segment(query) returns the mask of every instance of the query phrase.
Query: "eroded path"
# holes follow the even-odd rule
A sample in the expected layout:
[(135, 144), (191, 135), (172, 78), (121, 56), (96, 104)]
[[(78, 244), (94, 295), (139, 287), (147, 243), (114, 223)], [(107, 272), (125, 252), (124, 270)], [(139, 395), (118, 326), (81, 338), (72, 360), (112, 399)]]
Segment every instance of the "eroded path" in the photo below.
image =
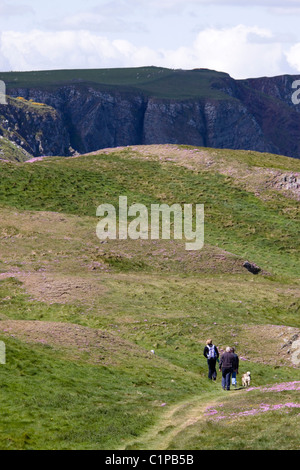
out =
[[(212, 393), (206, 393), (192, 397), (187, 401), (181, 402), (165, 410), (164, 414), (157, 424), (152, 427), (143, 435), (135, 441), (128, 443), (121, 450), (139, 448), (145, 450), (167, 450), (172, 442), (178, 434), (182, 433), (184, 430), (202, 420), (207, 419), (205, 413), (208, 408), (216, 406), (224, 397), (225, 392), (222, 390), (216, 390), (213, 395), (216, 399), (212, 400)], [(244, 392), (242, 391), (233, 391), (235, 395)], [(212, 384), (218, 387), (218, 384)]]

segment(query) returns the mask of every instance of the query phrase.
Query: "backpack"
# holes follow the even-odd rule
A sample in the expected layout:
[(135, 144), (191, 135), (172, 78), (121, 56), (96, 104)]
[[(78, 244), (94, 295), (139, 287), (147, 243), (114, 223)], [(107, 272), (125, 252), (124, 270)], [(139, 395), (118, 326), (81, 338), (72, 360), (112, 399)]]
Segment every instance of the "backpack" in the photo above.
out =
[(209, 345), (207, 346), (209, 351), (208, 352), (207, 359), (216, 359), (217, 357), (216, 351), (215, 350), (215, 346), (213, 345)]

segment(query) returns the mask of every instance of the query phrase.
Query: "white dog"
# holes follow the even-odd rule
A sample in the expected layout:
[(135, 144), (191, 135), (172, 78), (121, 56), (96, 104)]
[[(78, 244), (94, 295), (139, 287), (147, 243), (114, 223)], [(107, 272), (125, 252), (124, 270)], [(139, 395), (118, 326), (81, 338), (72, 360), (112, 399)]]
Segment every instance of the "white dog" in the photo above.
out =
[(245, 387), (250, 386), (251, 377), (251, 373), (250, 372), (246, 372), (248, 373), (243, 374), (242, 379), (242, 385)]

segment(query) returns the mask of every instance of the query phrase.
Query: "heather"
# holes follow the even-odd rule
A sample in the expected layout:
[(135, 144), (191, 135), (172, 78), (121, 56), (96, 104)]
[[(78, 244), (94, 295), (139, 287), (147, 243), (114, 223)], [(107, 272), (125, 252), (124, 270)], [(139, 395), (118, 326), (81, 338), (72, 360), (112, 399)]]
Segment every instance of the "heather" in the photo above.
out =
[[(213, 406), (208, 406), (204, 411), (204, 418), (188, 428), (185, 433), (179, 433), (170, 445), (170, 449), (177, 449), (180, 441), (188, 449), (245, 450), (289, 450), (296, 449), (299, 441), (299, 428), (300, 406), (299, 399), (300, 381), (280, 383), (265, 387), (250, 387), (245, 393), (234, 392), (234, 401), (226, 396), (217, 400)], [(251, 400), (247, 395), (251, 395)]]

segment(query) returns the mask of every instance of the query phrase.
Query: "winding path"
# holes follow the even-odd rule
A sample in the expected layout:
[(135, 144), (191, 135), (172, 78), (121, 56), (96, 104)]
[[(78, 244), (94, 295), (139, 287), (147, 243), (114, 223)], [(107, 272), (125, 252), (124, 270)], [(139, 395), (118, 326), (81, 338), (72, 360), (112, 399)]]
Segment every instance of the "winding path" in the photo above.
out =
[[(137, 448), (135, 446), (144, 450), (167, 450), (169, 446), (176, 437), (179, 434), (189, 427), (206, 418), (205, 411), (210, 407), (216, 406), (224, 396), (225, 391), (217, 390), (214, 393), (215, 400), (211, 400), (212, 396), (212, 392), (192, 397), (187, 401), (181, 402), (172, 406), (166, 410), (159, 421), (144, 434), (135, 440), (128, 443), (120, 450)], [(234, 391), (235, 394), (243, 392), (241, 391)]]

